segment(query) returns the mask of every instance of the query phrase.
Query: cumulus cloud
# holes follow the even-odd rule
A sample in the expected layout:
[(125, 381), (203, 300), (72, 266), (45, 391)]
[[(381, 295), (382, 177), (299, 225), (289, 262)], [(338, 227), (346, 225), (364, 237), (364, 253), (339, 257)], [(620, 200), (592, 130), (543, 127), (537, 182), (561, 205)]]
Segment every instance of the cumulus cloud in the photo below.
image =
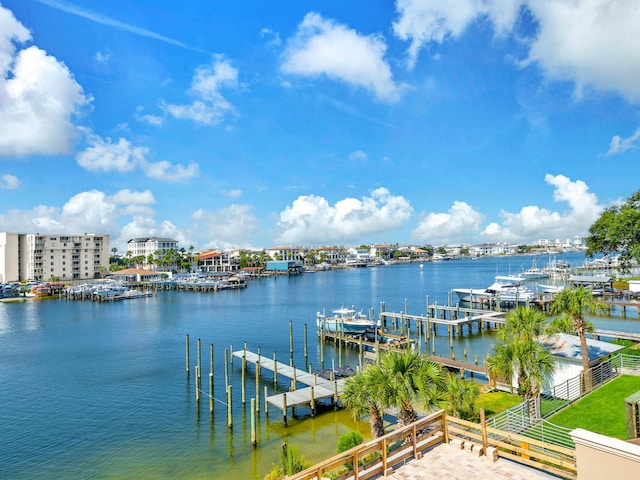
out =
[(499, 34), (511, 29), (523, 1), (513, 0), (458, 0), (454, 2), (445, 2), (438, 0), (399, 0), (395, 3), (398, 14), (398, 20), (393, 23), (393, 31), (398, 38), (410, 42), (408, 49), (408, 64), (410, 68), (414, 67), (418, 54), (422, 48), (432, 42), (441, 43), (450, 37), (454, 38), (460, 36), (471, 22), (476, 20), (480, 17), (485, 17), (491, 21)]
[(199, 166), (195, 162), (185, 166), (181, 164), (172, 164), (168, 161), (150, 162), (145, 158), (149, 151), (146, 147), (133, 146), (128, 140), (121, 138), (115, 143), (109, 138), (104, 139), (87, 131), (87, 137), (90, 144), (86, 149), (78, 153), (76, 160), (81, 167), (93, 172), (117, 172), (121, 173), (130, 172), (138, 168), (142, 170), (148, 177), (167, 182), (185, 182), (199, 173)]
[(419, 242), (438, 245), (457, 243), (468, 241), (479, 233), (484, 216), (467, 203), (460, 201), (455, 201), (447, 213), (438, 213), (432, 212), (423, 217), (416, 228), (412, 231), (412, 237)]
[(612, 138), (609, 149), (606, 155), (611, 155), (620, 154), (632, 149), (637, 149), (640, 138), (640, 128), (638, 128), (632, 136), (624, 139), (617, 135)]
[(0, 189), (4, 189), (11, 190), (19, 188), (20, 184), (19, 180), (16, 176), (9, 174), (4, 175), (0, 176)]
[(230, 198), (239, 198), (243, 195), (243, 191), (240, 189), (234, 189), (230, 190), (223, 190), (219, 193)]
[(221, 55), (214, 55), (210, 63), (198, 67), (193, 76), (191, 86), (187, 93), (196, 98), (191, 104), (173, 104), (162, 101), (160, 105), (165, 114), (178, 119), (184, 119), (205, 125), (217, 125), (224, 119), (226, 115), (234, 112), (233, 106), (222, 94), (222, 89), (238, 89), (238, 70), (232, 66), (232, 63)]
[(248, 246), (249, 239), (257, 233), (259, 225), (258, 220), (251, 206), (234, 204), (217, 211), (208, 211), (201, 209), (196, 211), (192, 216), (193, 220), (197, 223), (194, 227), (194, 235), (196, 235), (201, 239), (203, 244), (211, 248), (228, 248), (240, 246)]
[(549, 79), (574, 82), (576, 95), (580, 97), (587, 88), (602, 91), (616, 92), (626, 99), (635, 102), (640, 101), (640, 63), (628, 60), (640, 57), (640, 43), (635, 40), (640, 29), (640, 7), (633, 1), (592, 0), (588, 1), (560, 0), (551, 2), (534, 0), (461, 0), (454, 2), (444, 2), (437, 0), (398, 0), (396, 4), (398, 19), (393, 25), (394, 32), (400, 39), (411, 42), (408, 48), (409, 66), (413, 66), (421, 49), (433, 43), (441, 43), (462, 34), (471, 23), (483, 20), (491, 22), (499, 35), (513, 30), (522, 11), (526, 9), (537, 25), (534, 33), (526, 39), (527, 55), (522, 62), (523, 66), (537, 64)]
[(482, 232), (485, 237), (493, 240), (531, 242), (539, 238), (565, 237), (576, 234), (586, 234), (590, 225), (598, 218), (604, 208), (598, 202), (596, 195), (590, 192), (588, 186), (581, 180), (574, 181), (563, 175), (554, 175), (546, 174), (545, 182), (554, 187), (553, 198), (556, 202), (568, 203), (569, 209), (562, 213), (534, 206), (525, 206), (517, 213), (501, 211), (502, 225), (491, 224)]
[(281, 69), (284, 73), (312, 78), (322, 76), (341, 81), (353, 86), (363, 88), (371, 92), (378, 100), (391, 103), (399, 100), (402, 88), (395, 83), (389, 65), (384, 59), (387, 49), (384, 39), (379, 35), (362, 35), (344, 25), (312, 12), (307, 14), (299, 25), (295, 36), (288, 41), (283, 57)]
[(32, 154), (59, 154), (69, 152), (77, 136), (73, 120), (83, 107), (91, 102), (91, 97), (84, 94), (83, 90), (65, 65), (36, 46), (16, 50), (16, 43), (22, 44), (32, 39), (29, 31), (16, 19), (11, 11), (0, 6), (0, 126), (0, 156), (24, 156)]
[(410, 204), (404, 197), (392, 195), (387, 188), (381, 187), (371, 192), (371, 196), (360, 199), (346, 198), (331, 206), (325, 198), (313, 195), (300, 196), (280, 214), (277, 224), (279, 242), (294, 244), (312, 244), (359, 240), (368, 235), (387, 232), (399, 228), (411, 217), (413, 210)]

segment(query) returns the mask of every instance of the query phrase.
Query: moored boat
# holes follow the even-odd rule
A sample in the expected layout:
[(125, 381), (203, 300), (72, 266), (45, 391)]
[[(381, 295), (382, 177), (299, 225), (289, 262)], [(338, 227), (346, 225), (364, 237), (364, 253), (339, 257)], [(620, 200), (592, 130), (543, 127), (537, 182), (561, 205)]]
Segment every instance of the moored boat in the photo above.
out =
[(317, 326), (329, 332), (341, 332), (347, 334), (362, 334), (369, 330), (373, 330), (379, 327), (378, 323), (374, 320), (369, 318), (361, 312), (357, 312), (353, 309), (347, 308), (340, 308), (332, 312), (333, 316), (327, 316), (323, 313), (317, 311)]

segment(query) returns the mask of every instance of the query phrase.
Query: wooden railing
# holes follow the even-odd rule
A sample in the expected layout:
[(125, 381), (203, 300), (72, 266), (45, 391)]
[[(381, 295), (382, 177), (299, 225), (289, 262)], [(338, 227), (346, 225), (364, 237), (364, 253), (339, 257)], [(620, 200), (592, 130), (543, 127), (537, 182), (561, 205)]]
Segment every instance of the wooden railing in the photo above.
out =
[(573, 479), (577, 477), (575, 450), (546, 443), (523, 436), (510, 433), (486, 426), (484, 420), (479, 424), (448, 416), (442, 409), (409, 425), (332, 457), (288, 478), (292, 480), (320, 480), (324, 478), (364, 480), (382, 475), (384, 476), (413, 459), (420, 459), (433, 446), (443, 443), (448, 444), (450, 440), (457, 440), (459, 446), (473, 444), (475, 451), (481, 449), (483, 455), (491, 454), (506, 458), (558, 476), (562, 478)]

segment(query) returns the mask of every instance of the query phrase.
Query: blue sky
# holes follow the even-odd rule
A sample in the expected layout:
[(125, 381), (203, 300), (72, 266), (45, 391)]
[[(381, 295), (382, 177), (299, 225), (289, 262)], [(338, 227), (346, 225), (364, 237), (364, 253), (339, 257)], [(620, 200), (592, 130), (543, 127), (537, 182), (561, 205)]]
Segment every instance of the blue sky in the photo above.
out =
[(638, 160), (640, 141), (640, 4), (633, 0), (459, 0), (215, 2), (200, 0), (179, 3), (161, 0), (0, 0), (0, 230), (33, 233), (110, 233), (114, 245), (122, 249), (129, 238), (148, 235), (175, 237), (184, 247), (209, 248), (334, 245), (369, 243), (457, 244), (496, 241), (525, 242), (584, 234), (603, 209), (622, 201), (640, 188)]

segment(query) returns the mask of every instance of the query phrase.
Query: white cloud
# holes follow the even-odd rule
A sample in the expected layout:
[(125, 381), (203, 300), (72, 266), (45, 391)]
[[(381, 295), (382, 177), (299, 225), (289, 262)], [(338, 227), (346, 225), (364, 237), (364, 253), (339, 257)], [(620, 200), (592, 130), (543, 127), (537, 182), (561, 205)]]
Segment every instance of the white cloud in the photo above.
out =
[(134, 118), (140, 122), (155, 126), (161, 126), (164, 122), (165, 118), (162, 116), (142, 113), (144, 112), (144, 107), (140, 106), (135, 109)]
[(141, 191), (133, 191), (128, 189), (124, 189), (119, 191), (115, 194), (109, 197), (112, 202), (118, 205), (125, 205), (129, 204), (142, 205), (155, 204), (155, 198), (153, 194), (150, 190)]
[(638, 128), (631, 137), (624, 139), (617, 135), (612, 138), (609, 149), (606, 155), (611, 155), (620, 154), (632, 149), (634, 150), (638, 148), (638, 144), (640, 139), (640, 128)]
[(300, 196), (279, 215), (277, 226), (279, 232), (277, 241), (289, 244), (313, 244), (345, 241), (350, 240), (361, 240), (363, 236), (387, 232), (400, 227), (411, 217), (413, 210), (409, 202), (403, 196), (394, 196), (385, 188), (381, 187), (371, 192), (371, 196), (360, 199), (348, 198), (336, 202), (335, 206), (331, 206), (325, 198), (312, 195)]
[(398, 0), (395, 5), (400, 18), (392, 24), (394, 32), (400, 39), (411, 42), (408, 51), (408, 64), (410, 68), (414, 67), (418, 54), (422, 48), (432, 42), (441, 43), (450, 37), (454, 38), (460, 36), (471, 22), (482, 16), (491, 19), (498, 33), (503, 33), (511, 28), (516, 18), (522, 2), (517, 0), (459, 0), (452, 2), (437, 0)]
[(284, 54), (281, 69), (285, 73), (314, 78), (324, 75), (333, 80), (339, 80), (356, 87), (360, 87), (372, 92), (377, 99), (386, 102), (394, 102), (400, 99), (401, 88), (394, 83), (391, 70), (384, 58), (388, 46), (380, 35), (361, 35), (356, 31), (316, 13), (308, 13), (299, 25), (295, 36), (288, 41)]
[(248, 246), (249, 239), (258, 232), (258, 219), (254, 213), (252, 207), (248, 205), (238, 205), (234, 204), (215, 212), (207, 211), (202, 209), (195, 211), (192, 217), (196, 223), (193, 234), (200, 238), (202, 244), (210, 247), (225, 248), (229, 248), (241, 246)]
[(111, 53), (103, 53), (99, 51), (94, 55), (94, 57), (95, 61), (100, 64), (106, 64), (110, 61)]
[(367, 160), (367, 155), (364, 151), (360, 150), (356, 150), (349, 155), (349, 159), (353, 161), (363, 161)]
[(104, 139), (87, 131), (87, 137), (91, 145), (77, 155), (76, 159), (79, 165), (92, 172), (110, 172), (114, 171), (122, 173), (129, 172), (139, 168), (149, 177), (168, 182), (183, 182), (199, 174), (199, 166), (195, 162), (185, 166), (181, 164), (172, 164), (168, 161), (150, 162), (145, 158), (148, 153), (147, 147), (135, 147), (126, 139), (120, 138), (117, 143), (113, 143), (110, 138)]
[(91, 97), (84, 94), (83, 90), (65, 65), (36, 46), (32, 46), (17, 51), (14, 42), (23, 43), (31, 39), (30, 33), (16, 20), (11, 11), (0, 6), (0, 126), (0, 156), (23, 156), (33, 154), (57, 154), (69, 152), (77, 136), (73, 118), (82, 108), (91, 102)]
[(538, 63), (548, 76), (555, 79), (575, 82), (577, 96), (581, 95), (584, 88), (589, 87), (602, 91), (613, 91), (632, 101), (640, 101), (640, 62), (629, 60), (640, 58), (640, 44), (637, 40), (640, 29), (640, 5), (633, 1), (592, 0), (579, 2), (566, 0), (550, 2), (528, 0), (528, 6), (539, 23), (537, 35), (531, 46), (528, 61)]
[(537, 64), (548, 78), (575, 83), (577, 97), (581, 96), (585, 89), (616, 92), (626, 99), (635, 102), (640, 101), (640, 62), (629, 60), (640, 58), (640, 44), (637, 40), (637, 33), (640, 29), (640, 6), (632, 0), (615, 1), (605, 0), (591, 0), (587, 1), (565, 0), (546, 1), (538, 0), (459, 0), (455, 2), (443, 2), (439, 0), (399, 0), (395, 3), (399, 18), (393, 25), (394, 31), (399, 38), (410, 42), (408, 50), (409, 66), (413, 66), (420, 50), (432, 43), (441, 43), (450, 38), (457, 38), (473, 22), (484, 20), (490, 21), (498, 34), (505, 34), (514, 28), (523, 7), (527, 9), (537, 26), (533, 35), (525, 40), (528, 53), (522, 65)]
[(465, 242), (479, 233), (481, 223), (484, 219), (484, 215), (476, 210), (465, 202), (455, 201), (447, 213), (430, 213), (424, 216), (412, 233), (412, 237), (418, 241), (435, 245), (440, 245)]
[(0, 176), (0, 189), (13, 190), (19, 188), (20, 184), (19, 180), (16, 176), (9, 174), (4, 175)]
[(148, 153), (148, 149), (144, 147), (133, 147), (130, 142), (123, 138), (120, 138), (117, 143), (113, 143), (110, 138), (103, 139), (95, 135), (89, 137), (93, 144), (77, 155), (76, 159), (79, 165), (87, 170), (94, 172), (107, 172), (116, 171), (122, 173), (133, 171), (140, 163), (145, 161), (144, 157)]
[(197, 98), (190, 104), (172, 104), (161, 101), (160, 106), (165, 113), (176, 118), (190, 120), (203, 125), (218, 125), (227, 114), (235, 112), (233, 106), (220, 92), (224, 89), (238, 89), (238, 70), (232, 66), (231, 62), (220, 55), (214, 55), (210, 63), (199, 66), (196, 70), (188, 93)]
[(261, 29), (260, 34), (261, 38), (268, 38), (268, 45), (273, 46), (279, 46), (282, 42), (278, 32), (273, 31), (271, 28), (266, 27)]
[(232, 198), (239, 198), (243, 195), (243, 191), (240, 189), (233, 189), (231, 190), (222, 190), (220, 193), (225, 196)]
[(589, 226), (598, 218), (603, 209), (595, 195), (589, 192), (588, 186), (581, 180), (574, 181), (563, 175), (554, 175), (547, 174), (544, 181), (555, 188), (553, 195), (554, 200), (558, 202), (566, 202), (570, 209), (562, 213), (553, 211), (535, 206), (525, 206), (517, 213), (501, 211), (502, 225), (491, 224), (484, 230), (483, 235), (493, 240), (531, 242), (539, 238), (557, 238), (583, 234), (587, 234)]

